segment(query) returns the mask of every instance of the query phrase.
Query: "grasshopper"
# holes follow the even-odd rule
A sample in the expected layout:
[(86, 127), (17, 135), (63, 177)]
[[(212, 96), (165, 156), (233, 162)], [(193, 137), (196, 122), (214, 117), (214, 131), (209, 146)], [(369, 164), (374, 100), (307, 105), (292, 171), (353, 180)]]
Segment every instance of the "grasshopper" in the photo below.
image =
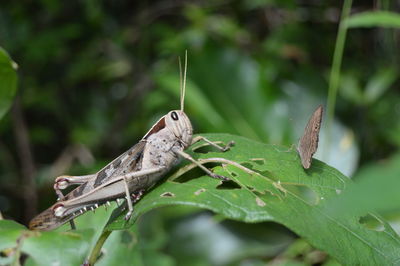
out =
[[(53, 205), (32, 219), (29, 225), (29, 229), (45, 231), (54, 229), (69, 221), (74, 229), (73, 219), (89, 210), (93, 210), (104, 204), (110, 205), (110, 201), (117, 200), (118, 202), (125, 197), (128, 210), (124, 220), (129, 220), (133, 210), (133, 205), (145, 191), (152, 187), (158, 181), (182, 158), (187, 159), (202, 169), (211, 177), (226, 180), (227, 178), (214, 173), (183, 151), (195, 142), (202, 140), (222, 151), (226, 151), (232, 146), (233, 142), (228, 143), (224, 148), (200, 136), (193, 139), (193, 129), (190, 121), (184, 110), (184, 100), (186, 83), (187, 61), (187, 53), (185, 53), (185, 60), (184, 75), (179, 59), (180, 75), (180, 104), (181, 109), (169, 112), (158, 120), (138, 143), (115, 159), (95, 174), (80, 176), (60, 176), (55, 179), (54, 188), (59, 200)], [(72, 185), (80, 185), (65, 196), (60, 191)]]

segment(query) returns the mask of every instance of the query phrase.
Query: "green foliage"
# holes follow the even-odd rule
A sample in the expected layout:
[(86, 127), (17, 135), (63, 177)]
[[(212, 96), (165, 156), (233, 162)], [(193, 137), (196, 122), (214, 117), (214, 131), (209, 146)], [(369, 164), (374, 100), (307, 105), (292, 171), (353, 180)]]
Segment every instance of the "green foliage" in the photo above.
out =
[(8, 54), (4, 49), (0, 47), (0, 119), (2, 118), (12, 104), (14, 96), (16, 92), (17, 86), (16, 63), (12, 61)]
[(11, 263), (13, 261), (14, 265), (18, 265), (19, 258), (22, 252), (26, 254), (30, 255), (28, 265), (77, 265), (81, 264), (89, 250), (90, 246), (90, 240), (93, 236), (94, 230), (82, 230), (71, 232), (45, 232), (43, 233), (30, 231), (15, 222), (7, 220), (0, 220), (0, 226), (1, 242), (0, 250), (8, 255), (8, 258), (0, 257), (0, 262), (2, 265)]
[(399, 175), (400, 171), (400, 155), (396, 153), (393, 157), (389, 158), (384, 161), (362, 167), (355, 177), (356, 182), (350, 186), (348, 190), (344, 194), (333, 201), (334, 207), (338, 213), (365, 213), (369, 211), (392, 212), (399, 208), (400, 196), (397, 189), (400, 185)]
[[(290, 0), (208, 1), (170, 4), (166, 1), (81, 1), (63, 2), (47, 0), (30, 2), (6, 1), (0, 7), (1, 45), (19, 65), (19, 102), (13, 116), (7, 115), (16, 91), (16, 66), (5, 51), (0, 50), (0, 207), (1, 215), (18, 222), (0, 221), (0, 264), (19, 263), (15, 258), (27, 253), (26, 265), (59, 263), (66, 265), (82, 263), (93, 251), (99, 237), (106, 239), (98, 265), (130, 264), (141, 265), (262, 265), (266, 263), (303, 265), (315, 264), (336, 265), (335, 257), (342, 263), (390, 264), (398, 251), (397, 236), (380, 216), (367, 212), (378, 211), (391, 221), (391, 225), (398, 231), (400, 218), (397, 193), (398, 155), (400, 139), (398, 62), (400, 58), (398, 37), (399, 15), (393, 12), (396, 4), (386, 0), (373, 7), (361, 2), (346, 0), (343, 11), (342, 2), (304, 4)], [(160, 116), (179, 106), (179, 77), (177, 59), (187, 48), (189, 55), (188, 82), (185, 110), (193, 123), (195, 132), (219, 132), (243, 136), (209, 135), (225, 141), (234, 137), (238, 144), (228, 154), (192, 152), (198, 159), (216, 156), (229, 158), (258, 173), (253, 175), (229, 165), (205, 164), (210, 168), (230, 176), (235, 180), (222, 185), (194, 169), (175, 180), (176, 175), (156, 187), (137, 204), (134, 219), (127, 225), (121, 219), (121, 210), (117, 209), (112, 215), (102, 210), (83, 215), (76, 220), (78, 231), (70, 234), (66, 225), (51, 233), (32, 233), (18, 223), (27, 224), (32, 215), (54, 203), (53, 180), (57, 175), (94, 173), (137, 141)], [(261, 143), (274, 143), (289, 146), (297, 142), (309, 116), (316, 106), (328, 102), (333, 128), (326, 128), (328, 119), (324, 118), (317, 157), (327, 164), (314, 160), (313, 169), (304, 172), (293, 149)], [(30, 187), (38, 200), (26, 193), (26, 172), (31, 172), (37, 187)], [(103, 229), (108, 220), (107, 230), (116, 229), (107, 239)], [(340, 22), (339, 14), (348, 12), (352, 15)], [(349, 176), (355, 171), (354, 183), (338, 172)], [(176, 171), (183, 173), (188, 166), (184, 165)]]
[(357, 105), (366, 106), (370, 106), (379, 100), (379, 99), (394, 83), (397, 79), (398, 75), (397, 71), (393, 68), (384, 68), (370, 77), (366, 84), (362, 87), (357, 79), (352, 75), (344, 75), (342, 78), (342, 89), (340, 92), (343, 97)]
[[(236, 146), (224, 154), (212, 152), (202, 153), (193, 153), (197, 159), (223, 158), (234, 161), (249, 171), (227, 164), (214, 168), (215, 172), (229, 177), (235, 184), (222, 184), (221, 181), (204, 176), (183, 183), (170, 179), (158, 186), (144, 197), (135, 207), (134, 215), (129, 223), (124, 222), (124, 212), (116, 218), (112, 218), (105, 230), (117, 230), (129, 228), (139, 216), (152, 209), (170, 205), (186, 205), (209, 209), (227, 218), (247, 222), (273, 221), (283, 224), (307, 240), (315, 246), (325, 251), (343, 263), (347, 264), (393, 264), (397, 259), (400, 239), (387, 223), (381, 221), (384, 225), (383, 233), (371, 230), (360, 224), (358, 215), (333, 216), (325, 203), (341, 193), (347, 193), (352, 181), (334, 169), (318, 161), (314, 161), (312, 169), (305, 171), (302, 167), (296, 151), (274, 145), (269, 145), (230, 135), (214, 134), (205, 134), (206, 137), (214, 141), (227, 142), (234, 139)], [(366, 256), (352, 256), (355, 252)], [(184, 166), (179, 172), (186, 171)], [(114, 215), (121, 211), (116, 210)], [(336, 239), (328, 242), (327, 239)]]
[(364, 12), (353, 15), (345, 21), (345, 25), (350, 28), (365, 27), (387, 27), (400, 28), (400, 15), (397, 13), (385, 11), (375, 11), (373, 12)]
[[(223, 134), (205, 134), (210, 140), (226, 142), (234, 140), (236, 145), (230, 151), (223, 153), (211, 151), (204, 153), (204, 144), (194, 145), (193, 150), (203, 149), (203, 152), (191, 152), (197, 159), (223, 163), (213, 169), (217, 173), (229, 177), (232, 181), (225, 183), (206, 176), (196, 177), (192, 174), (180, 176), (191, 169), (193, 165), (183, 166), (168, 180), (157, 186), (135, 205), (134, 215), (128, 223), (124, 220), (125, 211), (121, 207), (115, 210), (104, 230), (118, 230), (125, 229), (112, 238), (108, 248), (111, 254), (105, 254), (102, 262), (112, 266), (123, 256), (129, 254), (129, 261), (140, 261), (149, 250), (141, 250), (142, 243), (136, 239), (138, 230), (130, 230), (140, 216), (153, 209), (173, 205), (186, 205), (209, 210), (226, 218), (249, 223), (272, 221), (282, 224), (308, 240), (311, 244), (328, 253), (342, 263), (387, 265), (394, 264), (397, 259), (400, 239), (386, 222), (376, 217), (384, 227), (380, 232), (372, 230), (360, 223), (360, 215), (364, 215), (368, 212), (352, 212), (348, 216), (334, 215), (327, 207), (326, 203), (339, 194), (351, 194), (354, 185), (349, 179), (336, 170), (319, 161), (315, 160), (311, 169), (307, 170), (303, 169), (296, 151), (279, 146), (260, 143), (236, 136)], [(82, 260), (87, 251), (91, 235), (84, 232), (70, 233), (42, 233), (28, 232), (10, 221), (3, 221), (1, 228), (8, 233), (2, 236), (3, 249), (16, 246), (16, 237), (24, 237), (20, 249), (34, 256), (33, 260), (40, 265), (54, 261), (66, 249), (73, 253), (80, 249), (80, 255), (73, 258), (74, 261)], [(43, 256), (35, 250), (39, 246), (44, 253), (52, 253), (55, 257)], [(223, 160), (230, 160), (238, 164), (234, 166)], [(99, 228), (98, 224), (92, 224), (91, 228)], [(185, 177), (195, 178), (184, 182)], [(355, 253), (362, 256), (351, 256)], [(66, 265), (73, 262), (65, 261)], [(74, 245), (74, 250), (68, 247)], [(156, 256), (151, 259), (157, 260)]]

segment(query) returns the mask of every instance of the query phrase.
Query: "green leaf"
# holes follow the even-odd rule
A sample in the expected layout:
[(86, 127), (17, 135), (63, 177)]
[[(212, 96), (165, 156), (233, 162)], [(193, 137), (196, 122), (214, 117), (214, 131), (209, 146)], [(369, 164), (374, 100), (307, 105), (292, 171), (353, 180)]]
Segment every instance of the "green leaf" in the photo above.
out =
[[(214, 158), (224, 158), (238, 163), (242, 166), (228, 165), (213, 167), (214, 172), (228, 177), (233, 181), (223, 183), (219, 180), (203, 176), (184, 182), (175, 174), (144, 196), (135, 206), (135, 212), (129, 223), (124, 223), (124, 213), (119, 209), (115, 210), (105, 230), (116, 230), (129, 228), (139, 216), (152, 209), (170, 205), (188, 205), (211, 210), (227, 218), (245, 222), (252, 222), (273, 221), (284, 225), (306, 239), (313, 245), (327, 252), (340, 262), (350, 265), (362, 265), (367, 264), (386, 265), (393, 264), (399, 259), (400, 239), (388, 225), (380, 232), (370, 230), (360, 223), (358, 216), (333, 216), (330, 210), (326, 210), (326, 201), (345, 191), (352, 181), (336, 170), (317, 160), (313, 160), (313, 166), (308, 170), (303, 170), (298, 156), (294, 149), (261, 143), (240, 137), (226, 134), (206, 134), (205, 136), (214, 141), (222, 141), (226, 143), (234, 139), (236, 144), (230, 151), (223, 153), (213, 151), (205, 153), (190, 152), (195, 158), (203, 160)], [(177, 171), (181, 173), (192, 167), (187, 165)], [(192, 173), (189, 177), (196, 176)]]
[(379, 97), (385, 93), (396, 80), (398, 76), (397, 72), (392, 68), (384, 68), (374, 75), (372, 76), (367, 85), (365, 89), (364, 95), (366, 103), (369, 104), (374, 103)]
[[(30, 231), (21, 225), (9, 220), (0, 220), (0, 250), (3, 254), (7, 254), (15, 260), (19, 259), (21, 251), (29, 255), (26, 265), (79, 265), (83, 263), (88, 253), (93, 236), (94, 229), (84, 230), (79, 230), (72, 232), (40, 232)], [(0, 264), (4, 263), (0, 260)], [(5, 258), (5, 260), (12, 258)]]
[(94, 230), (76, 230), (78, 231), (60, 233), (58, 232), (46, 232), (36, 233), (39, 235), (30, 237), (24, 241), (22, 251), (30, 255), (31, 265), (80, 265), (84, 262), (89, 251), (91, 241)]
[(400, 183), (400, 152), (392, 157), (384, 161), (363, 167), (353, 178), (357, 181), (351, 184), (345, 193), (340, 197), (333, 199), (331, 203), (335, 211), (339, 213), (354, 213), (356, 212), (360, 214), (366, 213), (369, 211), (391, 211), (400, 209), (400, 195), (399, 191)]
[(17, 79), (16, 70), (17, 66), (15, 62), (13, 62), (6, 51), (0, 47), (0, 120), (11, 106), (14, 96), (16, 92), (17, 84)]
[[(198, 211), (190, 215), (186, 215), (180, 218), (175, 217), (173, 225), (168, 227), (169, 238), (173, 240), (168, 242), (168, 252), (176, 261), (178, 265), (238, 265), (248, 258), (252, 258), (252, 265), (265, 265), (265, 261), (261, 264), (262, 258), (273, 257), (281, 253), (296, 239), (295, 235), (290, 233), (277, 224), (267, 223), (244, 223), (232, 220), (219, 220), (220, 216), (212, 216), (211, 212)], [(172, 206), (157, 213), (163, 213), (168, 210), (183, 208), (195, 211), (195, 209), (188, 207)], [(302, 254), (296, 254), (293, 258), (304, 255)], [(141, 217), (138, 222), (143, 223)]]
[(144, 265), (140, 258), (140, 251), (138, 248), (138, 241), (136, 236), (131, 231), (127, 230), (121, 230), (114, 233), (110, 235), (102, 249), (105, 253), (95, 264), (99, 266), (105, 265), (109, 266), (116, 265)]
[(361, 105), (363, 103), (364, 99), (364, 95), (360, 85), (360, 83), (356, 76), (352, 74), (348, 73), (343, 73), (340, 82), (341, 84), (339, 92), (342, 97), (351, 102), (357, 105)]
[[(164, 254), (163, 248), (168, 238), (159, 212), (153, 212), (148, 214), (147, 214), (136, 224), (128, 230), (123, 230), (115, 231), (110, 235), (111, 232), (106, 232), (101, 238), (107, 240), (101, 249), (102, 253), (101, 257), (96, 262), (97, 266), (105, 265), (109, 266), (114, 265), (156, 265), (165, 266), (174, 265), (172, 258)], [(151, 214), (158, 214), (155, 217)]]
[(0, 220), (0, 240), (1, 238), (0, 245), (0, 250), (3, 250), (7, 248), (13, 247), (21, 232), (22, 231), (27, 229), (23, 226), (10, 220)]
[(369, 12), (364, 12), (356, 14), (351, 16), (344, 22), (346, 26), (350, 28), (365, 27), (389, 27), (400, 28), (400, 15), (393, 12), (381, 11)]

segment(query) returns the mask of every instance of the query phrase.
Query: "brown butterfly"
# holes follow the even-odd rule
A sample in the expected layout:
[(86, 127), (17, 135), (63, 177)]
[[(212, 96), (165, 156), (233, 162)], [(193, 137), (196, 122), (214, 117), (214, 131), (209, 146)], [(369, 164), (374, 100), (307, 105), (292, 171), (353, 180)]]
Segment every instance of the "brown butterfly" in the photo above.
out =
[(318, 147), (319, 135), (322, 119), (323, 110), (323, 106), (319, 105), (310, 118), (304, 131), (303, 135), (299, 141), (298, 145), (297, 150), (300, 156), (302, 165), (306, 169), (310, 168), (311, 164), (312, 158)]

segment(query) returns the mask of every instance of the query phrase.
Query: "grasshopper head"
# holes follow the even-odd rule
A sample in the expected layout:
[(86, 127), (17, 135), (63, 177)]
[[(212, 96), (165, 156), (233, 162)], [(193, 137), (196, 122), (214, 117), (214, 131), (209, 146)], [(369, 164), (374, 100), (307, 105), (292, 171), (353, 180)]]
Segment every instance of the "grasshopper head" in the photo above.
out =
[(168, 113), (168, 114), (164, 116), (166, 125), (166, 127), (170, 129), (173, 134), (182, 141), (184, 148), (187, 148), (191, 144), (193, 133), (193, 129), (190, 121), (187, 115), (181, 110), (173, 110)]

